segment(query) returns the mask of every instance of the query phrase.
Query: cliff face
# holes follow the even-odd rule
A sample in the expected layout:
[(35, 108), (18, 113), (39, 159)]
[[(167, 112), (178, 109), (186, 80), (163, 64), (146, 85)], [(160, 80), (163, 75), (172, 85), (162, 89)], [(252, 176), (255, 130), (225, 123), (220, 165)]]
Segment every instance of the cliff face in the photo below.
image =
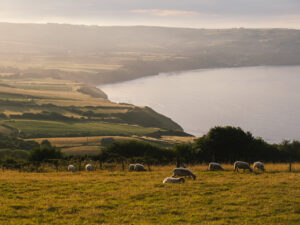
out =
[(81, 86), (77, 91), (82, 93), (85, 94), (92, 96), (90, 97), (98, 98), (102, 98), (106, 99), (109, 97), (100, 89), (95, 87), (89, 86)]
[(183, 131), (182, 127), (175, 122), (171, 119), (163, 115), (156, 112), (152, 109), (148, 107), (140, 108), (141, 107), (136, 107), (132, 109), (130, 109), (127, 113), (121, 114), (118, 116), (125, 121), (130, 124), (138, 124), (145, 127), (157, 127), (168, 130), (181, 131)]

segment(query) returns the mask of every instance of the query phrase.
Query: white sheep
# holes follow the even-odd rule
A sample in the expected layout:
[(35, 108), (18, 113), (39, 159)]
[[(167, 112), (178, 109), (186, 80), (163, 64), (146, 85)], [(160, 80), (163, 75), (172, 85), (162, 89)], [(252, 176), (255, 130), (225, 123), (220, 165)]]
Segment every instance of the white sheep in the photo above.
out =
[(173, 171), (173, 177), (183, 177), (181, 176), (187, 177), (191, 177), (195, 180), (196, 179), (196, 175), (195, 174), (191, 172), (192, 171), (186, 168), (175, 168)]
[(164, 179), (163, 182), (164, 183), (184, 183), (185, 181), (185, 179), (181, 177), (180, 178), (168, 177)]
[(264, 164), (262, 162), (256, 161), (258, 162), (254, 162), (253, 166), (253, 170), (255, 170), (255, 168), (256, 168), (264, 172), (265, 171)]
[(87, 164), (85, 167), (86, 171), (93, 171), (93, 166), (91, 164)]
[(246, 169), (250, 171), (251, 172), (253, 172), (253, 170), (252, 170), (247, 162), (237, 161), (234, 163), (234, 171), (237, 172), (238, 172), (238, 169), (243, 169), (245, 171)]
[(68, 171), (73, 172), (73, 173), (76, 172), (76, 169), (74, 165), (68, 165)]
[(135, 164), (130, 164), (129, 167), (129, 171), (134, 171)]
[(221, 171), (224, 171), (224, 169), (221, 165), (221, 164), (214, 162), (210, 162), (212, 163), (209, 163), (208, 169), (211, 171), (219, 171), (217, 170)]
[(134, 169), (134, 171), (146, 171), (145, 167), (143, 166), (145, 165), (139, 164), (135, 164)]

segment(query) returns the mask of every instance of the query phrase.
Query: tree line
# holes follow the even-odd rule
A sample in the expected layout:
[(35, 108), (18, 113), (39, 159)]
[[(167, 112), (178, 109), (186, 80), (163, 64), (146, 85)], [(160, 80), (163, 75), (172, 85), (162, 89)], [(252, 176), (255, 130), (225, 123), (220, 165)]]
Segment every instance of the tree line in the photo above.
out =
[(147, 163), (163, 164), (165, 163), (176, 162), (177, 166), (184, 164), (194, 164), (214, 162), (227, 163), (232, 163), (238, 160), (250, 162), (258, 161), (269, 162), (287, 162), (300, 161), (300, 141), (289, 141), (285, 140), (278, 144), (269, 144), (261, 138), (255, 138), (250, 132), (246, 132), (238, 127), (225, 126), (227, 127), (214, 127), (205, 135), (195, 140), (195, 143), (184, 143), (175, 145), (170, 148), (165, 148), (153, 145), (149, 143), (133, 141), (117, 142), (113, 143), (102, 151), (98, 156), (98, 160), (110, 160), (114, 158), (121, 160), (131, 161), (137, 158), (142, 160)]
[[(232, 163), (237, 160), (247, 161), (251, 163), (255, 161), (272, 162), (288, 162), (290, 163), (300, 161), (300, 141), (283, 141), (279, 144), (270, 144), (266, 142), (261, 138), (256, 138), (250, 132), (246, 132), (238, 127), (225, 126), (227, 127), (213, 127), (208, 133), (197, 139), (192, 143), (183, 143), (175, 145), (171, 147), (165, 147), (153, 144), (149, 142), (132, 140), (124, 141), (116, 141), (105, 147), (97, 155), (89, 156), (64, 156), (59, 148), (52, 146), (50, 142), (46, 140), (39, 144), (35, 142), (27, 142), (12, 138), (10, 139), (0, 139), (0, 144), (4, 143), (7, 148), (16, 148), (26, 145), (29, 153), (26, 159), (21, 160), (21, 165), (34, 165), (33, 168), (38, 168), (41, 164), (46, 163), (54, 166), (57, 168), (59, 164), (66, 165), (71, 162), (78, 162), (90, 160), (98, 164), (101, 169), (103, 163), (116, 163), (121, 164), (124, 170), (125, 165), (129, 163), (139, 162), (144, 163), (150, 168), (151, 165), (176, 164), (178, 167), (184, 164), (194, 164), (214, 162), (227, 163)], [(18, 161), (9, 157), (2, 157), (0, 161), (2, 166), (14, 168)], [(15, 145), (8, 144), (12, 142)]]

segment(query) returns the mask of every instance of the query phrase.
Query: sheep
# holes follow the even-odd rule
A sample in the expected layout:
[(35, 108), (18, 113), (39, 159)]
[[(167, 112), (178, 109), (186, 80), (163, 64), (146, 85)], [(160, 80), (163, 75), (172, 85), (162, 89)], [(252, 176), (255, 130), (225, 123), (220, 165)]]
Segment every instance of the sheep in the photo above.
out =
[(191, 172), (192, 171), (186, 168), (175, 168), (173, 171), (173, 177), (177, 177), (178, 175), (178, 177), (182, 176), (187, 177), (185, 176), (191, 177), (195, 180), (196, 179), (196, 175)]
[(134, 169), (134, 171), (146, 171), (145, 167), (143, 166), (145, 165), (139, 164), (135, 164)]
[(256, 168), (264, 172), (265, 171), (264, 164), (262, 162), (256, 161), (258, 162), (254, 162), (253, 166), (253, 170), (255, 170), (255, 168)]
[(85, 167), (86, 171), (93, 171), (93, 166), (91, 164), (87, 164)]
[(223, 166), (222, 168), (221, 164), (214, 162), (210, 162), (208, 167), (210, 171), (216, 171), (221, 170), (219, 171), (224, 171)]
[(181, 178), (168, 177), (164, 179), (163, 182), (164, 183), (184, 183), (185, 181), (185, 179), (181, 177)]
[(130, 164), (129, 167), (129, 171), (133, 171), (135, 166), (135, 164)]
[(251, 172), (253, 172), (253, 170), (252, 170), (247, 162), (237, 161), (234, 163), (234, 171), (237, 172), (238, 172), (238, 169), (243, 169), (245, 171), (247, 169)]
[(70, 171), (74, 173), (75, 171), (76, 173), (76, 169), (74, 165), (69, 165), (68, 167), (68, 171)]

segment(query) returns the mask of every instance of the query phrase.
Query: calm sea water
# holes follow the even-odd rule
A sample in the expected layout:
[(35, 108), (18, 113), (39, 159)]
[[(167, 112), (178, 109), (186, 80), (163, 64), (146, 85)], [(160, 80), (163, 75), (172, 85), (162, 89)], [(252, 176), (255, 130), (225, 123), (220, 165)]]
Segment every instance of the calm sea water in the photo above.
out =
[(98, 87), (108, 94), (110, 100), (117, 102), (131, 103), (135, 105), (148, 106), (161, 113), (171, 118), (182, 126), (186, 132), (199, 136), (203, 135), (212, 127), (219, 125), (226, 125), (239, 126), (245, 130), (252, 132), (254, 136), (262, 137), (269, 142), (277, 143), (285, 139), (291, 140), (296, 139), (300, 140), (300, 66), (292, 67), (252, 67), (219, 69), (199, 70), (168, 74), (163, 74), (115, 84), (100, 86)]

